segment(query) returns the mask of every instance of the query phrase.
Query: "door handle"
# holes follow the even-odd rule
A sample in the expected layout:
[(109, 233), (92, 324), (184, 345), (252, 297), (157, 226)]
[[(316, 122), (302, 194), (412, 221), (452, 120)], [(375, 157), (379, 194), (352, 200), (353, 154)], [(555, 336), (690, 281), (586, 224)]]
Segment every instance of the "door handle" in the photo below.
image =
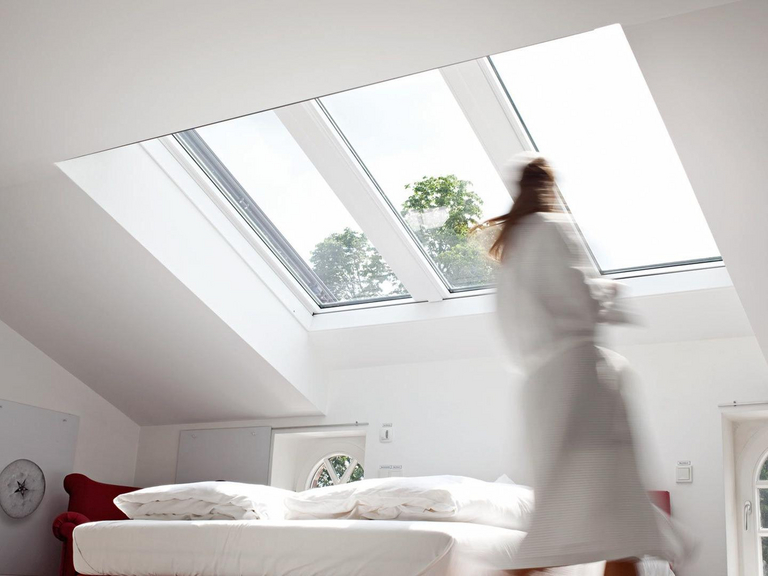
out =
[(749, 531), (749, 517), (752, 511), (752, 505), (751, 501), (745, 501), (744, 506), (744, 519), (745, 531)]

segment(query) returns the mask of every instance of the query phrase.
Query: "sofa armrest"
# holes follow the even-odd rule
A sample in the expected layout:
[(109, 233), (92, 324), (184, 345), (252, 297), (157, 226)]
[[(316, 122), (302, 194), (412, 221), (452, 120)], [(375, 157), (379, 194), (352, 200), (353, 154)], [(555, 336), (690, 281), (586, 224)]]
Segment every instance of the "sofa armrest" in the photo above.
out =
[(71, 539), (72, 533), (75, 527), (79, 525), (90, 521), (87, 517), (82, 514), (75, 512), (65, 512), (57, 516), (52, 525), (52, 530), (55, 537), (63, 542), (66, 542)]

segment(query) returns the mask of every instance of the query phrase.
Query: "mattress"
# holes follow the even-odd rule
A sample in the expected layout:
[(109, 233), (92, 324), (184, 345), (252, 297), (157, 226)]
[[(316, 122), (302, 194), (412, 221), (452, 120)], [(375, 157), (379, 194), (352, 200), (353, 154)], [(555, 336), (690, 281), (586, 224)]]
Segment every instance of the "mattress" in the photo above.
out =
[[(525, 533), (491, 526), (463, 523), (349, 520), (266, 521), (262, 520), (218, 521), (151, 521), (131, 520), (88, 523), (77, 527), (73, 534), (74, 564), (77, 571), (85, 575), (140, 576), (366, 575), (488, 575), (503, 574), (503, 568), (508, 567)], [(572, 573), (585, 576), (600, 572), (584, 567)]]

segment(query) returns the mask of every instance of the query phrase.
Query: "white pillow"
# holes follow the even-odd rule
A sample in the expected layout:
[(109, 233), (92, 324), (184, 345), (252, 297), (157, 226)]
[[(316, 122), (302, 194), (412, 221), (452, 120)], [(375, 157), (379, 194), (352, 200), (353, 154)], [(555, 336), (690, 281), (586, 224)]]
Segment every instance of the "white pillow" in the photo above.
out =
[(390, 520), (416, 520), (469, 522), (503, 527), (518, 530), (527, 530), (533, 510), (533, 490), (529, 487), (499, 483), (486, 482), (471, 478), (456, 476), (432, 476), (372, 479), (326, 488), (318, 488), (289, 496), (285, 502), (289, 519), (334, 518)]
[(501, 483), (515, 485), (516, 483), (512, 480), (505, 474), (503, 474), (497, 478), (494, 482), (497, 483)]
[(269, 486), (232, 482), (220, 482), (210, 481), (204, 482), (159, 486), (151, 487), (117, 496), (113, 503), (127, 516), (132, 519), (178, 520), (235, 519), (285, 519), (284, 499), (294, 492)]

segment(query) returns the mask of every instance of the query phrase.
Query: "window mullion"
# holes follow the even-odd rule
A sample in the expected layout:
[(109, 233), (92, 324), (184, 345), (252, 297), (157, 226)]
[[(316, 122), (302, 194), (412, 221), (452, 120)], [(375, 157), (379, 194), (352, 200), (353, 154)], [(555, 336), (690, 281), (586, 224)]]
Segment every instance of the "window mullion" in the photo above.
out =
[(448, 291), (438, 276), (385, 200), (368, 178), (359, 164), (353, 157), (316, 103), (311, 101), (276, 109), (275, 113), (305, 153), (411, 295), (417, 301), (439, 301), (448, 296)]
[(330, 461), (330, 458), (325, 458), (324, 461), (325, 466), (328, 472), (331, 477), (332, 483), (335, 485), (342, 484), (341, 480), (335, 470), (335, 469)]
[(352, 474), (357, 463), (357, 459), (351, 458), (350, 463), (340, 481), (341, 484), (344, 484), (348, 482)]
[[(522, 126), (513, 111), (508, 110), (509, 106), (506, 97), (494, 81), (485, 59), (478, 59), (440, 69), (441, 74), (489, 158), (504, 182), (508, 187), (508, 175), (504, 173), (506, 165), (513, 156), (522, 152), (534, 150), (534, 146), (528, 139)], [(512, 195), (515, 190), (508, 190)]]

